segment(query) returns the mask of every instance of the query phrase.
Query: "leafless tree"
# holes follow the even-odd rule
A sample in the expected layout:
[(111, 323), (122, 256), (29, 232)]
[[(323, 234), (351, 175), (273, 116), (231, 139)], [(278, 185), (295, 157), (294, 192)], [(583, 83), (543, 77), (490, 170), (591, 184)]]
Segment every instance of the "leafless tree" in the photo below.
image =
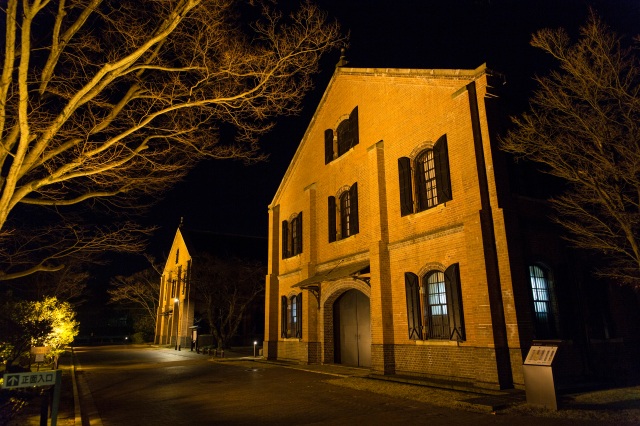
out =
[(80, 305), (84, 302), (85, 290), (91, 274), (84, 268), (84, 264), (70, 259), (65, 268), (61, 270), (45, 274), (32, 274), (20, 279), (18, 279), (0, 282), (0, 288), (10, 290), (17, 297), (26, 300), (40, 300), (46, 297), (55, 297), (57, 300), (70, 303), (74, 307)]
[(606, 264), (598, 273), (618, 282), (640, 287), (640, 65), (633, 45), (625, 47), (624, 40), (614, 33), (593, 13), (581, 29), (579, 39), (573, 43), (563, 29), (538, 31), (533, 37), (531, 44), (551, 55), (559, 62), (560, 68), (545, 76), (536, 78), (539, 87), (531, 99), (530, 111), (513, 120), (516, 126), (502, 141), (502, 148), (520, 157), (530, 159), (543, 165), (543, 170), (566, 181), (568, 185), (565, 192), (551, 201), (557, 213), (556, 221), (569, 231), (568, 239), (578, 247), (599, 252)]
[(129, 276), (118, 276), (113, 278), (110, 282), (110, 287), (107, 291), (110, 297), (109, 303), (121, 305), (124, 309), (129, 309), (135, 312), (133, 316), (136, 320), (138, 324), (145, 325), (147, 329), (137, 331), (143, 331), (152, 334), (159, 303), (160, 283), (160, 275), (156, 266), (152, 262), (152, 266)]
[(210, 329), (220, 348), (226, 347), (231, 338), (235, 336), (247, 310), (258, 296), (263, 293), (266, 268), (258, 262), (250, 261), (237, 258), (221, 258), (210, 255), (202, 255), (194, 266), (191, 281), (196, 294), (196, 299), (202, 303), (203, 313), (206, 317)]
[[(257, 143), (259, 136), (272, 129), (274, 117), (298, 112), (303, 96), (311, 87), (321, 54), (343, 42), (337, 24), (328, 22), (325, 14), (309, 3), (302, 4), (299, 10), (286, 17), (272, 8), (269, 1), (217, 0), (23, 0), (4, 1), (0, 89), (0, 279), (7, 280), (39, 271), (60, 270), (66, 258), (105, 250), (142, 251), (139, 237), (146, 231), (130, 223), (112, 225), (113, 214), (129, 207), (140, 207), (186, 175), (197, 162), (208, 158), (239, 158), (249, 161), (261, 158)], [(107, 211), (110, 216), (89, 224), (86, 217)]]

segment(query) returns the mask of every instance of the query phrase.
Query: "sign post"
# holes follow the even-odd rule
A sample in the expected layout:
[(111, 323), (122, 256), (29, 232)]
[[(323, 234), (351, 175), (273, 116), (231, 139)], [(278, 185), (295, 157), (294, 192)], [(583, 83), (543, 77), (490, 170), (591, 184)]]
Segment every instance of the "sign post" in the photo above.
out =
[(554, 342), (535, 343), (530, 349), (523, 366), (525, 388), (527, 403), (554, 410), (557, 410), (557, 400), (552, 365), (560, 342), (552, 341)]
[[(3, 389), (14, 389), (27, 387), (54, 386), (53, 391), (53, 399), (51, 411), (51, 426), (56, 426), (59, 407), (61, 382), (61, 370), (50, 370), (48, 371), (29, 372), (19, 373), (5, 373), (3, 376)], [(46, 417), (44, 421), (46, 425)]]

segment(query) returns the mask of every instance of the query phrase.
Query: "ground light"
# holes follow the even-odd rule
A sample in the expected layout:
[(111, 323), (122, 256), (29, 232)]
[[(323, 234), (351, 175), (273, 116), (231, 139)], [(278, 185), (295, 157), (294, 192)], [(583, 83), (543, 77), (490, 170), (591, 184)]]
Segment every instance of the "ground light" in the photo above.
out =
[(253, 350), (254, 354), (253, 353), (255, 359), (256, 355), (256, 349), (257, 341), (254, 341), (254, 352)]

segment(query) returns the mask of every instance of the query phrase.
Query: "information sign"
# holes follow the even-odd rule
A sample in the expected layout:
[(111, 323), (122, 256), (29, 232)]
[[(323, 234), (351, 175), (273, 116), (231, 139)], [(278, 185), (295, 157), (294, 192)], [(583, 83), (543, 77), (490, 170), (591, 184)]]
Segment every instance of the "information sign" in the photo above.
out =
[(48, 370), (50, 371), (15, 373), (7, 373), (3, 375), (3, 389), (10, 389), (27, 387), (38, 386), (47, 386), (56, 384), (56, 377), (58, 370)]
[(531, 347), (526, 359), (525, 362), (526, 365), (541, 365), (550, 366), (552, 363), (558, 348), (557, 346), (535, 346), (535, 345)]
[(49, 353), (50, 349), (50, 347), (43, 346), (41, 347), (31, 347), (31, 354), (35, 354), (35, 362), (39, 363), (40, 362), (44, 362), (45, 354)]

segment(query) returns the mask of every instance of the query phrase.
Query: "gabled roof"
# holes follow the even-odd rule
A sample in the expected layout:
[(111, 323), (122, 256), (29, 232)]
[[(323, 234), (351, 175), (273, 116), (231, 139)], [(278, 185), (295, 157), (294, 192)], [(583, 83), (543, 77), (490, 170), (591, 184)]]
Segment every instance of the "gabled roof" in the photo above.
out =
[(418, 78), (426, 80), (431, 79), (443, 79), (473, 81), (488, 73), (488, 71), (485, 63), (474, 69), (409, 69), (387, 68), (351, 68), (340, 66), (337, 67), (321, 99), (300, 143), (271, 202), (269, 208), (273, 208), (282, 191), (285, 184), (291, 174), (299, 156), (300, 156), (305, 144), (309, 137), (309, 133), (313, 127), (319, 112), (323, 107), (331, 90), (336, 80), (342, 76), (348, 75), (363, 78), (383, 77), (396, 78)]

